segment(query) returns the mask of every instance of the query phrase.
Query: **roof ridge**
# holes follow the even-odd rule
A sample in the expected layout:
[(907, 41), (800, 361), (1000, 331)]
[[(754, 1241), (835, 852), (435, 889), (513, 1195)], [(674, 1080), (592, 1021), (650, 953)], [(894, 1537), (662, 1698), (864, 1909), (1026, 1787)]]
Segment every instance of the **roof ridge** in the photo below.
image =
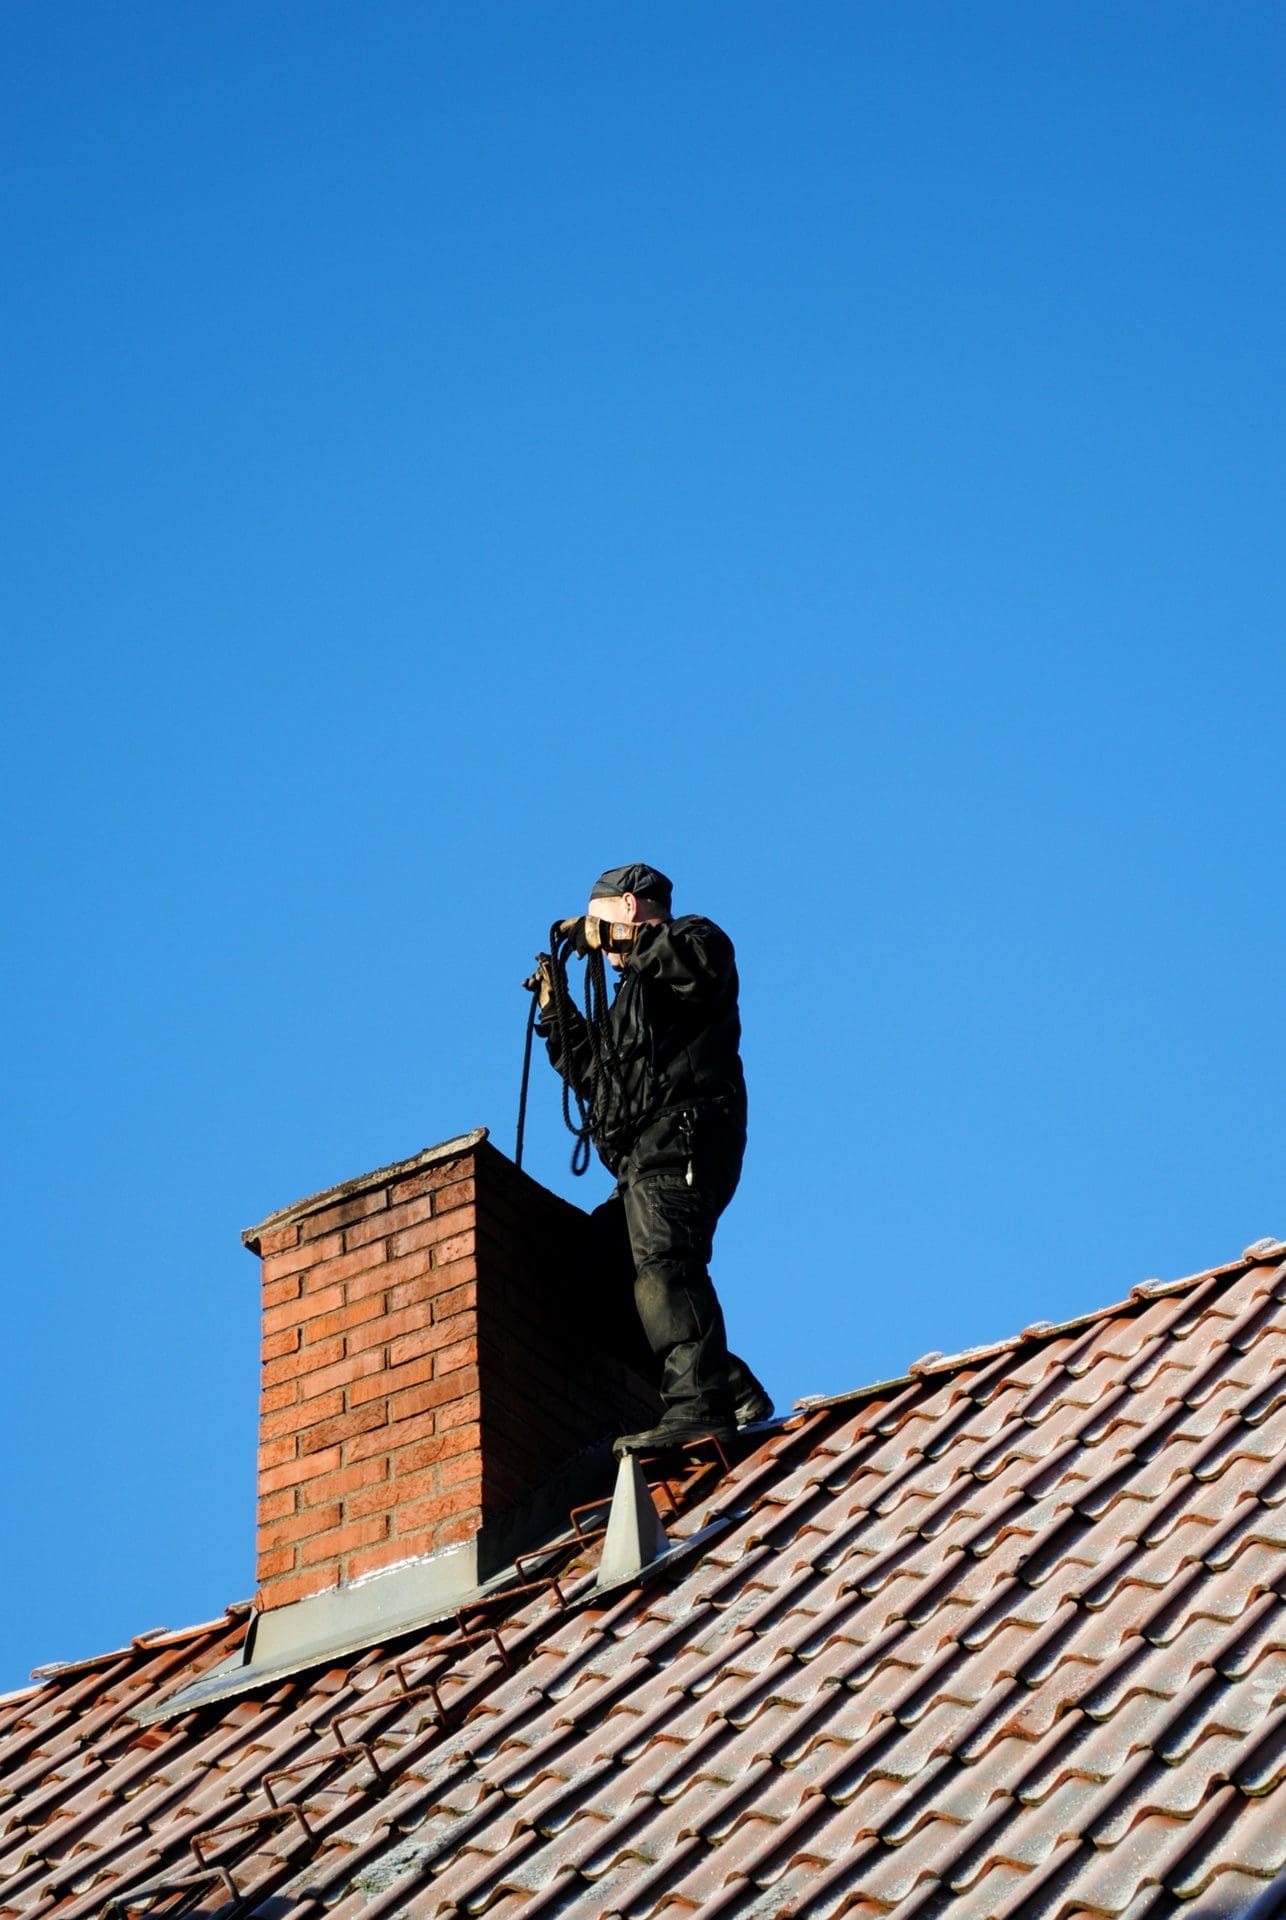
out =
[(1168, 1282), (1152, 1278), (1136, 1284), (1124, 1300), (1114, 1302), (1058, 1322), (1035, 1320), (1017, 1334), (971, 1346), (948, 1355), (933, 1349), (910, 1364), (903, 1374), (830, 1395), (807, 1395), (793, 1401), (793, 1412), (809, 1412), (877, 1397), (925, 1378), (946, 1375), (1027, 1344), (1062, 1336), (1196, 1287), (1199, 1283), (1241, 1272), (1256, 1264), (1274, 1264), (1286, 1260), (1286, 1243), (1270, 1236), (1250, 1244), (1239, 1258)]
[(47, 1662), (32, 1669), (33, 1687), (20, 1689), (13, 1695), (0, 1696), (0, 1706), (26, 1691), (38, 1691), (44, 1682), (106, 1665), (140, 1651), (148, 1652), (226, 1629), (252, 1612), (252, 1601), (230, 1602), (221, 1616), (175, 1629), (160, 1627), (147, 1630), (133, 1637), (128, 1644), (72, 1660)]

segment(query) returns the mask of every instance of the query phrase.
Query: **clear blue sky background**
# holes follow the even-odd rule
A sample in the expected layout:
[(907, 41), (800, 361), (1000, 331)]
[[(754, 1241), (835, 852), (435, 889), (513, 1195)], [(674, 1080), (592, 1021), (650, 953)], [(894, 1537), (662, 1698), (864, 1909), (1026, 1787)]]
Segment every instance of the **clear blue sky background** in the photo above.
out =
[[(715, 1262), (734, 1337), (782, 1401), (894, 1374), (926, 1349), (954, 1350), (1228, 1258), (1286, 1224), (1283, 1184), (1283, 13), (1272, 4), (340, 5), (158, 4), (9, 7), (2, 56), (7, 1109), (7, 1398), (0, 1685), (157, 1625), (204, 1619), (252, 1590), (258, 1270), (237, 1235), (276, 1206), (481, 1123), (511, 1146), (529, 965), (544, 931), (604, 865), (644, 856), (735, 936), (743, 968), (752, 1150)], [(557, 1190), (596, 1201), (607, 1177), (572, 1183), (550, 1075), (537, 1079), (527, 1164)]]

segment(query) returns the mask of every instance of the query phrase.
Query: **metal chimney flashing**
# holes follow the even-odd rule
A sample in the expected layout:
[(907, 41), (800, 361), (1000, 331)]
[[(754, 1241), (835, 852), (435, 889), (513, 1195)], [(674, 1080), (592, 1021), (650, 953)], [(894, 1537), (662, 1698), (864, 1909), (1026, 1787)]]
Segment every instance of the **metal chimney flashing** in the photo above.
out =
[(452, 1619), (460, 1609), (523, 1582), (517, 1558), (532, 1558), (564, 1539), (569, 1509), (602, 1494), (612, 1456), (606, 1441), (569, 1461), (515, 1508), (485, 1524), (473, 1539), (376, 1571), (360, 1579), (251, 1616), (240, 1652), (165, 1699), (137, 1708), (132, 1717), (144, 1725), (165, 1721), (208, 1704), (224, 1701), (312, 1668)]
[(165, 1700), (139, 1709), (133, 1717), (145, 1725), (167, 1720), (208, 1704), (220, 1702), (452, 1616), (456, 1610), (516, 1578), (512, 1566), (500, 1570), (488, 1580), (479, 1580), (476, 1540), (375, 1572), (366, 1578), (251, 1617), (240, 1652)]

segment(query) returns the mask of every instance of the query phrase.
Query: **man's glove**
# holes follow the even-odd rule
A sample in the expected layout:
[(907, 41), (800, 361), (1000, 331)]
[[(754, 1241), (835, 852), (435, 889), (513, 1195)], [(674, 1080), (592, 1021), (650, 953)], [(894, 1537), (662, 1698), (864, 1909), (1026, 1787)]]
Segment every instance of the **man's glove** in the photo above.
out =
[(523, 982), (524, 988), (537, 994), (539, 1010), (543, 1014), (551, 1004), (553, 996), (552, 963), (549, 955), (541, 953), (536, 956), (536, 971)]
[(558, 926), (559, 934), (568, 938), (576, 955), (583, 958), (590, 949), (590, 943), (586, 928), (591, 924), (583, 915), (562, 920)]
[(639, 928), (626, 922), (608, 922), (589, 915), (566, 920), (560, 923), (560, 932), (570, 936), (576, 953), (582, 958), (589, 951), (600, 950), (617, 953), (627, 952), (636, 944)]

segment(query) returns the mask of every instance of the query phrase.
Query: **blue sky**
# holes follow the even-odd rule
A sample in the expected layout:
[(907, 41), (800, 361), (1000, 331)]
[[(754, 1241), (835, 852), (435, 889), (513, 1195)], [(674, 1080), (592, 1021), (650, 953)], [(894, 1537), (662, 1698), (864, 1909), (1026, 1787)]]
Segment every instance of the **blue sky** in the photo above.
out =
[[(11, 1563), (0, 1603), (0, 1687), (153, 1626), (205, 1618), (251, 1592), (258, 1299), (239, 1230), (283, 1203), (482, 1123), (511, 1146), (531, 955), (605, 865), (646, 857), (734, 935), (741, 961), (753, 1131), (743, 1187), (718, 1235), (715, 1270), (734, 1339), (783, 1402), (900, 1372), (911, 1359), (1087, 1309), (1286, 1232), (1282, 1170), (1283, 18), (1271, 5), (469, 5), (73, 5), (9, 10), (2, 67), (5, 710), (10, 1438), (2, 1468)], [(571, 1182), (552, 1077), (535, 1080), (527, 1166), (588, 1204), (607, 1178)]]

